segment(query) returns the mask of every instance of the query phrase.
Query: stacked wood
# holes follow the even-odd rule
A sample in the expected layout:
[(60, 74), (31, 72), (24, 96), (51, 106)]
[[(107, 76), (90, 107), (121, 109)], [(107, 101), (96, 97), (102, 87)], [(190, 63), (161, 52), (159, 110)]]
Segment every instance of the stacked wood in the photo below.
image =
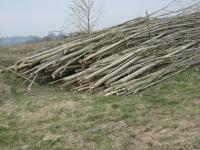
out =
[(106, 29), (94, 33), (83, 35), (77, 35), (67, 39), (66, 43), (56, 47), (45, 50), (33, 55), (24, 58), (20, 60), (13, 66), (9, 68), (17, 72), (17, 73), (30, 79), (36, 79), (36, 81), (44, 80), (52, 84), (59, 83), (62, 88), (69, 87), (74, 91), (100, 91), (107, 95), (120, 95), (133, 94), (138, 92), (158, 83), (171, 76), (200, 63), (200, 14), (197, 10), (190, 13), (185, 13), (168, 16), (169, 14), (158, 17), (149, 16), (135, 19), (127, 22), (123, 24)]

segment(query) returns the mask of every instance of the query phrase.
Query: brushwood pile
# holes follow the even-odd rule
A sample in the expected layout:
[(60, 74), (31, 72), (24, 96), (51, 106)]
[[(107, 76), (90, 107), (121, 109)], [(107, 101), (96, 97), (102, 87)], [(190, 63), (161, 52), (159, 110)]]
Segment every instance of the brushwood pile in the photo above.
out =
[(59, 84), (62, 88), (67, 87), (76, 92), (83, 91), (101, 92), (105, 95), (125, 95), (134, 94), (158, 83), (166, 79), (187, 69), (200, 64), (200, 11), (182, 11), (178, 13), (168, 14), (164, 14), (158, 17), (151, 16), (147, 16), (135, 19), (116, 26), (89, 34), (72, 36), (67, 38), (65, 43), (61, 45), (41, 51), (35, 54), (23, 58), (15, 63), (15, 65), (9, 68), (18, 74), (36, 82), (44, 81), (50, 84)]

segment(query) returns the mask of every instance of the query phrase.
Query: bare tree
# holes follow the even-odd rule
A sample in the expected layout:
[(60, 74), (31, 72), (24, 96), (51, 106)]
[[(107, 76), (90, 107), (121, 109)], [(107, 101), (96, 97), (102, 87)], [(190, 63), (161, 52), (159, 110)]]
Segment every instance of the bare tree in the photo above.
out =
[(98, 18), (99, 20), (100, 12), (100, 7), (97, 6), (94, 0), (73, 0), (72, 5), (70, 8), (72, 20), (73, 23), (79, 31), (90, 33), (94, 28), (95, 24), (96, 25)]

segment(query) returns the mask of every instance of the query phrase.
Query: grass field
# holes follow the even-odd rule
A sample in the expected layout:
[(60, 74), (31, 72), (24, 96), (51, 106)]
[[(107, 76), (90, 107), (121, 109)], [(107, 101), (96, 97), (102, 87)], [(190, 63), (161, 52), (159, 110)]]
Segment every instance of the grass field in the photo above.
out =
[(0, 66), (7, 66), (11, 65), (17, 60), (27, 55), (29, 55), (33, 53), (35, 53), (39, 50), (44, 49), (49, 47), (53, 47), (57, 45), (57, 43), (61, 43), (63, 41), (42, 41), (44, 42), (32, 43), (23, 44), (19, 45), (3, 47), (0, 47)]
[[(7, 73), (0, 75), (0, 149), (6, 150), (15, 149), (23, 150), (54, 149), (83, 150), (81, 149), (92, 150), (127, 150), (140, 149), (138, 150), (155, 149), (161, 150), (170, 149), (200, 149), (200, 71), (197, 69), (191, 69), (176, 76), (137, 95), (124, 97), (111, 96), (107, 97), (97, 94), (77, 93), (73, 93), (66, 90), (61, 90), (57, 87), (39, 86), (34, 86), (29, 94), (27, 91), (27, 85), (24, 85), (22, 80), (18, 79), (12, 75)], [(19, 58), (30, 52), (32, 48), (24, 48), (27, 52), (22, 53), (20, 49), (19, 53), (17, 48), (8, 48), (8, 51), (0, 49), (0, 54), (6, 58)], [(10, 51), (13, 51), (12, 55), (8, 55)]]
[(1, 86), (7, 87), (5, 91), (1, 93), (0, 110), (0, 147), (3, 149), (92, 149), (106, 150), (113, 149), (175, 149), (200, 149), (200, 76), (200, 72), (195, 70), (190, 70), (172, 78), (138, 95), (125, 97), (114, 97), (116, 96), (107, 97), (82, 93), (72, 93), (65, 90), (61, 91), (56, 87), (38, 86), (33, 88), (32, 93), (26, 93), (27, 89), (25, 85), (21, 84), (21, 80), (15, 78), (8, 74), (1, 75)]

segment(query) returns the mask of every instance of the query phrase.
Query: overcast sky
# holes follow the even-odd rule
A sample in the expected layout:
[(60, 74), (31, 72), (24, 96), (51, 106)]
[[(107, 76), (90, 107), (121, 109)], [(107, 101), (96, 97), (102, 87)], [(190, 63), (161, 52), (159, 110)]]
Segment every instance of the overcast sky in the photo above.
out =
[[(68, 17), (68, 9), (71, 4), (71, 0), (0, 0), (0, 37), (13, 36), (35, 35), (42, 36), (46, 35), (50, 31), (59, 30), (62, 25)], [(155, 11), (169, 3), (172, 0), (96, 0), (98, 4), (102, 6), (102, 14), (97, 26), (97, 28), (102, 28), (107, 27), (118, 24), (131, 19), (144, 15), (146, 10), (150, 13), (151, 12)], [(70, 30), (69, 27), (66, 31)]]

